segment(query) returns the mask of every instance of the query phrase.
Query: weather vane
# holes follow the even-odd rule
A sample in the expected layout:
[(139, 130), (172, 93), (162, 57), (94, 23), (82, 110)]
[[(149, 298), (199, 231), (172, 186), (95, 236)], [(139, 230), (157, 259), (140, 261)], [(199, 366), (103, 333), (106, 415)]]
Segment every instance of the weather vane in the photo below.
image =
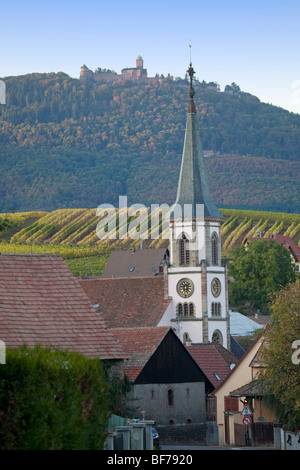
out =
[(190, 50), (190, 62), (189, 67), (187, 71), (190, 78), (190, 85), (189, 94), (192, 99), (194, 95), (193, 84), (193, 76), (195, 73), (195, 71), (192, 65), (191, 54), (191, 40), (189, 44)]

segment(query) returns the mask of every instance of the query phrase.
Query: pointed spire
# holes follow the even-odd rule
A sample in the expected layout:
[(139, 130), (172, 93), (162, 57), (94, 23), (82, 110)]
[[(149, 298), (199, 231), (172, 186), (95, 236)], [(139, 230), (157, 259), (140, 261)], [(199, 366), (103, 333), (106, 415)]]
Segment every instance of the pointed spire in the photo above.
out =
[(194, 101), (193, 76), (195, 72), (191, 62), (187, 71), (190, 77), (190, 86), (189, 91), (190, 101), (186, 125), (184, 145), (181, 164), (176, 200), (171, 213), (171, 217), (175, 217), (175, 211), (176, 205), (180, 205), (183, 210), (185, 204), (190, 205), (192, 217), (197, 217), (197, 206), (201, 206), (200, 212), (206, 217), (211, 217), (220, 219), (224, 218), (215, 205), (211, 198), (201, 142), (200, 139), (198, 119)]

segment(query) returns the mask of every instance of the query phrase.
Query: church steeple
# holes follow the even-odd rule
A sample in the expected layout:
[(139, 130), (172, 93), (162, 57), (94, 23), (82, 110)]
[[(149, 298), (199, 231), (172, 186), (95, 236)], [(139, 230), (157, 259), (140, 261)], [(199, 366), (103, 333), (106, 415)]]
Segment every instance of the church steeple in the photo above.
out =
[(217, 341), (226, 348), (230, 349), (228, 302), (227, 273), (226, 268), (221, 258), (221, 235), (220, 228), (223, 217), (212, 200), (210, 193), (199, 132), (198, 116), (196, 110), (194, 99), (195, 94), (193, 80), (195, 72), (190, 59), (188, 73), (190, 78), (189, 95), (190, 100), (188, 111), (183, 152), (176, 201), (171, 210), (169, 225), (170, 257), (169, 264), (167, 268), (168, 290), (168, 296), (171, 300), (170, 306), (159, 326), (169, 325), (176, 329), (178, 337), (184, 342), (198, 342)]
[(176, 202), (171, 213), (171, 217), (176, 217), (176, 205), (181, 205), (182, 214), (185, 203), (189, 205), (191, 209), (190, 213), (191, 217), (195, 217), (201, 213), (206, 217), (210, 217), (222, 219), (223, 217), (212, 200), (209, 187), (207, 174), (205, 169), (203, 152), (200, 139), (198, 119), (194, 99), (195, 92), (193, 86), (193, 76), (195, 72), (191, 62), (187, 71), (190, 78), (190, 87), (188, 92), (190, 97), (186, 126), (183, 152), (177, 192)]

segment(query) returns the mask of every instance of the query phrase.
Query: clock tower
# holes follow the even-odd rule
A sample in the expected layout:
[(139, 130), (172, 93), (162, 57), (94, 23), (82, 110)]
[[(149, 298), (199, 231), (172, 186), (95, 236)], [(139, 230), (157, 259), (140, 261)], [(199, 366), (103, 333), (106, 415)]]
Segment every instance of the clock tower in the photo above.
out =
[(211, 198), (205, 166), (203, 152), (200, 140), (198, 119), (194, 101), (193, 76), (195, 72), (191, 62), (188, 69), (190, 80), (189, 96), (190, 100), (186, 125), (184, 145), (176, 200), (170, 211), (170, 259), (166, 274), (168, 278), (168, 295), (171, 301), (167, 314), (163, 321), (174, 327), (182, 343), (190, 342), (195, 343), (217, 341), (226, 348), (230, 350), (230, 339), (228, 305), (227, 272), (225, 263), (221, 259), (221, 244), (220, 229), (223, 217)]

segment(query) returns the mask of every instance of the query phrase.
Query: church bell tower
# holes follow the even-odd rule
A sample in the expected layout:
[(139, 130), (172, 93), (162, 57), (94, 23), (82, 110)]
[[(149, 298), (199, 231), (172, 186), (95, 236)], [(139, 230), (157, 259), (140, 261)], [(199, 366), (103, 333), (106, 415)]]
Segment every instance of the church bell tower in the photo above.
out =
[(193, 77), (195, 73), (191, 61), (187, 72), (190, 78), (189, 98), (190, 97), (181, 165), (176, 200), (170, 211), (170, 259), (167, 272), (168, 280), (168, 295), (171, 300), (170, 310), (168, 315), (170, 323), (183, 343), (190, 342), (194, 343), (215, 341), (230, 349), (230, 339), (228, 305), (227, 272), (225, 264), (221, 258), (221, 242), (220, 229), (223, 217), (211, 198), (200, 138), (198, 119), (194, 99)]

